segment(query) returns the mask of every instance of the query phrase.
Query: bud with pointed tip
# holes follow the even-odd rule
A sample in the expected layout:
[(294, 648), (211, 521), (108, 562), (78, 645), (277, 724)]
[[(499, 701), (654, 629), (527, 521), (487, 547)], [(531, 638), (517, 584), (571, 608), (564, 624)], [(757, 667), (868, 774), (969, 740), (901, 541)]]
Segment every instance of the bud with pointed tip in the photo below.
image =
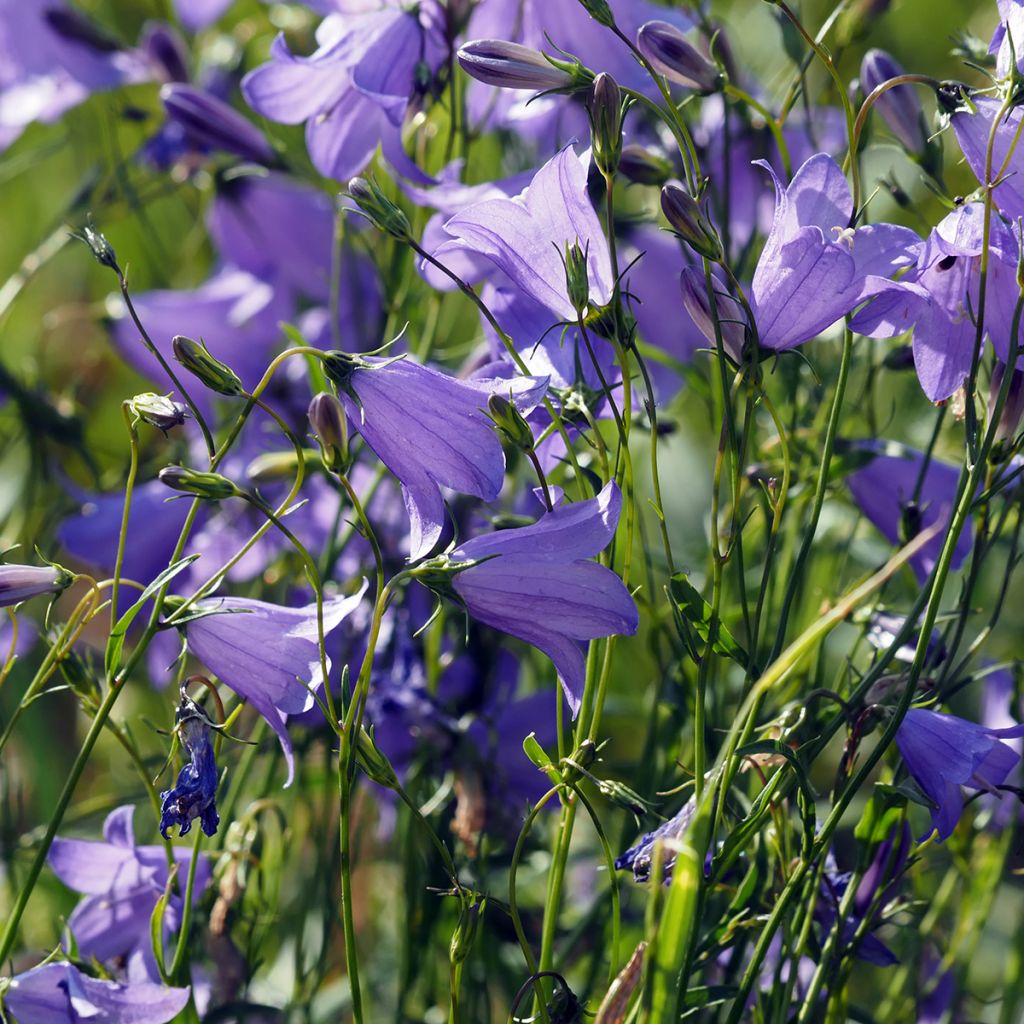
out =
[(534, 437), (528, 423), (513, 403), (499, 394), (494, 393), (488, 398), (488, 414), (495, 423), (498, 429), (511, 445), (527, 453), (534, 451)]
[[(704, 278), (691, 268), (685, 268), (681, 274), (680, 281), (684, 306), (697, 328), (713, 347), (717, 344), (713, 319)], [(737, 363), (741, 362), (745, 339), (745, 331), (742, 312), (737, 302), (712, 278), (715, 289), (716, 311), (725, 352)]]
[(592, 153), (595, 164), (604, 175), (613, 175), (617, 170), (622, 150), (622, 120), (623, 110), (621, 90), (612, 76), (602, 71), (594, 80), (587, 104), (592, 140)]
[[(294, 478), (298, 468), (299, 456), (294, 449), (284, 451), (265, 452), (252, 459), (246, 467), (245, 475), (249, 482), (256, 486)], [(315, 457), (317, 452), (310, 450), (303, 450), (303, 464), (307, 462), (309, 457)]]
[(629, 181), (644, 185), (664, 185), (673, 175), (674, 169), (670, 161), (653, 150), (634, 143), (623, 146), (618, 169)]
[(567, 293), (570, 303), (579, 316), (583, 316), (589, 304), (589, 296), (590, 292), (587, 254), (577, 241), (570, 245), (566, 245), (564, 261)]
[[(1024, 417), (1024, 371), (1018, 368), (1013, 370), (1006, 401), (1003, 407), (994, 437), (994, 442), (990, 459), (995, 463), (1005, 461), (1012, 452), (1013, 443)], [(995, 406), (1007, 369), (1004, 363), (997, 360), (992, 374), (988, 402), (988, 416), (990, 420), (994, 414)]]
[(220, 500), (244, 494), (231, 480), (217, 473), (199, 471), (180, 466), (167, 466), (158, 473), (159, 480), (170, 488), (185, 493), (209, 500)]
[(43, 11), (42, 17), (50, 29), (63, 39), (75, 43), (81, 44), (98, 53), (114, 53), (121, 49), (121, 44), (102, 27), (77, 10), (53, 7)]
[(190, 77), (188, 48), (179, 33), (164, 22), (149, 22), (143, 28), (139, 46), (161, 70), (163, 79), (169, 82), (188, 82)]
[(347, 194), (367, 217), (377, 228), (402, 241), (408, 241), (411, 237), (411, 228), (405, 213), (393, 202), (387, 198), (375, 180), (356, 176), (349, 182)]
[(30, 598), (46, 594), (58, 595), (70, 585), (74, 578), (72, 573), (57, 565), (38, 566), (15, 564), (0, 564), (0, 607), (12, 606)]
[(103, 234), (95, 230), (91, 224), (86, 224), (80, 232), (71, 232), (72, 236), (84, 242), (90, 249), (93, 255), (101, 264), (119, 272), (119, 267), (114, 249)]
[(710, 93), (720, 90), (724, 79), (718, 68), (698, 51), (678, 28), (664, 21), (656, 20), (645, 23), (640, 29), (637, 36), (637, 47), (654, 69), (674, 83), (705, 93)]
[(308, 418), (321, 448), (321, 455), (325, 468), (336, 473), (345, 473), (351, 462), (349, 451), (348, 421), (344, 407), (336, 396), (327, 392), (320, 392), (311, 400), (308, 410)]
[(456, 54), (460, 65), (471, 77), (490, 86), (516, 90), (544, 91), (570, 89), (576, 82), (575, 65), (549, 58), (537, 50), (505, 40), (481, 39), (466, 43)]
[(663, 212), (670, 225), (677, 235), (700, 255), (719, 263), (723, 257), (722, 245), (717, 232), (701, 209), (697, 201), (683, 188), (678, 184), (670, 183), (663, 187), (661, 194), (661, 204)]
[(610, 28), (615, 28), (615, 18), (607, 0), (578, 0), (581, 5), (593, 19), (597, 21), (604, 26)]
[(243, 393), (242, 381), (226, 364), (212, 356), (204, 344), (193, 340), (185, 336), (177, 335), (172, 340), (172, 349), (176, 360), (186, 369), (194, 375), (206, 386), (217, 393), (229, 396), (237, 396)]
[(198, 142), (259, 163), (274, 162), (275, 152), (259, 129), (231, 107), (208, 92), (180, 82), (164, 84), (160, 91), (160, 98), (169, 117), (184, 128), (189, 135)]

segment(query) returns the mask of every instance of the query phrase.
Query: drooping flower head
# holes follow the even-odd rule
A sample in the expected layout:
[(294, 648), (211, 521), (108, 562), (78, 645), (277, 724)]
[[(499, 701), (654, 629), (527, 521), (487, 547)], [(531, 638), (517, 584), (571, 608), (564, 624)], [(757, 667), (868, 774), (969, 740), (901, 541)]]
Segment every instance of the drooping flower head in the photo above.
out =
[(176, 731), (182, 745), (188, 756), (188, 762), (181, 768), (174, 788), (161, 793), (161, 835), (167, 839), (168, 830), (176, 825), (179, 829), (179, 836), (183, 836), (191, 830), (193, 820), (199, 818), (203, 833), (210, 837), (216, 833), (220, 821), (215, 804), (218, 776), (211, 739), (211, 722), (205, 713), (182, 689), (180, 703), (176, 715)]

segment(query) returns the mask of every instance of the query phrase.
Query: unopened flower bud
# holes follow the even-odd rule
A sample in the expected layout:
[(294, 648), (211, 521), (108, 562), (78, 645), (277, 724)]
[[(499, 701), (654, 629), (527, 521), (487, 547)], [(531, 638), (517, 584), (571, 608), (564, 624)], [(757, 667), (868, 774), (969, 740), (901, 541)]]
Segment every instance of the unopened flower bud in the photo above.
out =
[(328, 470), (339, 473), (346, 472), (350, 463), (348, 444), (349, 440), (347, 415), (342, 404), (336, 396), (327, 392), (320, 392), (311, 401), (308, 410), (308, 417), (314, 433), (321, 447), (323, 463)]
[(575, 77), (567, 68), (572, 66), (560, 61), (550, 59), (538, 51), (509, 41), (488, 39), (470, 41), (456, 52), (460, 65), (471, 77), (488, 85), (506, 89), (540, 91), (568, 89), (574, 85)]
[(914, 369), (915, 365), (912, 345), (907, 344), (896, 346), (888, 351), (882, 360), (883, 366), (887, 369), (899, 371)]
[(652, 150), (638, 144), (632, 143), (623, 147), (619, 162), (619, 172), (633, 183), (647, 185), (664, 185), (673, 175), (673, 165), (668, 159)]
[[(910, 155), (914, 156), (929, 170), (936, 170), (941, 155), (936, 144), (929, 139), (930, 134), (921, 103), (913, 86), (908, 83), (890, 88), (879, 96), (874, 105), (892, 132)], [(866, 52), (861, 65), (860, 74), (861, 87), (867, 95), (884, 82), (905, 74), (904, 69), (886, 52), (877, 48)]]
[(564, 261), (567, 293), (570, 303), (581, 317), (589, 304), (589, 274), (587, 260), (587, 254), (577, 241), (570, 245), (566, 245)]
[(184, 423), (188, 413), (187, 407), (180, 403), (172, 400), (169, 396), (152, 393), (142, 393), (130, 399), (129, 406), (134, 416), (141, 421), (158, 428), (166, 435), (167, 431)]
[(187, 82), (189, 78), (189, 55), (187, 47), (180, 34), (164, 22), (149, 22), (144, 26), (140, 40), (140, 47), (159, 68), (165, 81), (172, 82)]
[(405, 214), (396, 204), (386, 197), (376, 181), (356, 176), (349, 182), (348, 195), (373, 224), (379, 229), (400, 240), (409, 240), (411, 236), (411, 227)]
[(167, 84), (161, 88), (160, 97), (169, 117), (184, 128), (193, 139), (203, 144), (261, 163), (269, 163), (275, 159), (275, 152), (259, 129), (231, 107), (211, 94), (186, 84), (176, 82)]
[(529, 425), (515, 405), (500, 394), (492, 394), (488, 401), (488, 413), (501, 433), (511, 445), (525, 452), (534, 451), (534, 437)]
[(372, 731), (368, 730), (364, 727), (360, 727), (356, 741), (356, 754), (359, 766), (372, 781), (388, 789), (397, 790), (400, 784), (398, 777), (390, 761), (375, 742)]
[(594, 79), (587, 105), (591, 128), (593, 160), (596, 166), (603, 174), (613, 175), (617, 170), (622, 150), (622, 94), (613, 77), (603, 72)]
[(241, 495), (241, 491), (231, 480), (217, 473), (199, 471), (180, 466), (167, 466), (158, 473), (159, 480), (170, 488), (185, 493), (209, 500), (219, 500)]
[(607, 0), (579, 0), (580, 4), (592, 18), (604, 26), (610, 28), (615, 28), (615, 18)]
[(723, 256), (722, 246), (717, 232), (701, 209), (697, 201), (683, 188), (678, 184), (670, 183), (663, 187), (661, 194), (661, 204), (663, 212), (673, 230), (698, 254), (716, 262), (720, 261)]
[[(293, 448), (286, 451), (274, 452), (264, 452), (250, 461), (245, 470), (245, 476), (248, 481), (257, 486), (282, 480), (294, 478), (298, 468), (299, 456)], [(306, 451), (303, 451), (303, 461), (306, 462)], [(316, 453), (310, 450), (309, 455), (315, 457)]]
[(115, 251), (103, 234), (95, 230), (90, 223), (82, 228), (81, 232), (72, 232), (72, 236), (84, 242), (90, 249), (93, 255), (101, 264), (117, 271), (119, 270)]
[[(737, 363), (741, 362), (745, 339), (744, 318), (739, 304), (728, 294), (717, 280), (712, 278), (719, 327), (725, 352)], [(685, 268), (681, 274), (680, 281), (684, 306), (697, 328), (713, 347), (717, 345), (715, 326), (704, 278), (691, 268)]]
[(43, 19), (51, 30), (63, 39), (75, 43), (81, 44), (98, 53), (112, 53), (122, 49), (121, 44), (102, 27), (77, 10), (55, 7), (43, 10)]
[(464, 901), (460, 910), (459, 919), (450, 943), (450, 959), (452, 964), (462, 963), (469, 955), (479, 930), (479, 926), (486, 904), (486, 897), (478, 902), (468, 903)]
[(239, 377), (224, 363), (212, 356), (204, 344), (193, 340), (185, 336), (177, 335), (172, 340), (172, 349), (176, 360), (210, 389), (220, 394), (231, 396), (240, 395), (243, 391), (242, 383)]
[[(1024, 416), (1024, 371), (1015, 367), (1008, 388), (1007, 397), (996, 428), (991, 456), (992, 462), (1002, 462), (1007, 458)], [(1003, 362), (997, 360), (992, 374), (988, 402), (988, 416), (990, 421), (993, 417), (998, 396), (1003, 385), (1007, 367)]]
[(73, 582), (73, 574), (58, 565), (37, 566), (14, 564), (0, 564), (0, 607), (12, 606), (30, 598), (46, 594), (58, 595)]
[(677, 27), (663, 21), (656, 20), (645, 23), (640, 29), (637, 36), (637, 47), (654, 69), (674, 83), (705, 93), (715, 92), (722, 86), (723, 77), (719, 69), (694, 47)]

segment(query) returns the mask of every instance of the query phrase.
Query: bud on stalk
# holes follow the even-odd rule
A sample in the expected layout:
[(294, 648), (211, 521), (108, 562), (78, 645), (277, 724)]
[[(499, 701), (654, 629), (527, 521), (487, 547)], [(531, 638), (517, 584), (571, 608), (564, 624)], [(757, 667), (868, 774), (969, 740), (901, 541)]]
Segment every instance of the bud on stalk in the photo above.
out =
[(408, 241), (411, 237), (411, 227), (405, 214), (396, 204), (386, 197), (376, 181), (355, 176), (349, 183), (347, 195), (356, 203), (358, 207), (377, 228), (402, 241)]
[(228, 366), (211, 355), (206, 346), (187, 337), (178, 335), (172, 339), (172, 349), (176, 360), (206, 386), (217, 393), (229, 396), (237, 396), (243, 393), (242, 381)]
[[(697, 328), (713, 347), (717, 344), (713, 319), (704, 277), (690, 268), (685, 268), (681, 275), (680, 281), (684, 306)], [(737, 302), (730, 296), (719, 291), (720, 285), (714, 278), (716, 311), (725, 352), (737, 363), (741, 362), (745, 338), (742, 312)]]
[(539, 51), (511, 42), (502, 40), (482, 39), (468, 42), (457, 53), (458, 60), (464, 71), (473, 78), (493, 87), (517, 90), (545, 91), (572, 88), (576, 77), (568, 70), (574, 65), (550, 59)]
[(661, 204), (663, 212), (671, 227), (695, 252), (715, 262), (720, 262), (723, 257), (722, 245), (717, 233), (695, 199), (683, 188), (671, 182), (662, 189)]
[(263, 135), (254, 125), (227, 104), (208, 93), (189, 85), (175, 82), (166, 84), (161, 88), (160, 97), (169, 117), (183, 127), (196, 141), (259, 163), (274, 162), (275, 152)]
[(492, 394), (488, 401), (488, 414), (502, 434), (512, 446), (528, 453), (534, 451), (534, 440), (532, 431), (528, 423), (513, 403), (499, 394)]
[(186, 406), (173, 400), (168, 396), (151, 393), (142, 393), (132, 398), (128, 404), (132, 413), (137, 419), (161, 430), (166, 435), (167, 431), (184, 423), (188, 413)]
[(655, 20), (642, 25), (637, 36), (637, 47), (654, 69), (674, 83), (705, 93), (716, 92), (722, 87), (723, 77), (719, 69), (693, 46), (679, 29), (669, 23)]
[(632, 143), (623, 147), (619, 163), (619, 172), (633, 183), (645, 185), (664, 185), (673, 175), (673, 167), (670, 161), (663, 156), (638, 144)]
[(1, 564), (0, 569), (0, 607), (7, 607), (36, 596), (47, 594), (58, 595), (73, 582), (73, 575), (65, 569), (57, 565), (39, 566), (12, 564)]
[(605, 176), (612, 176), (617, 171), (622, 150), (622, 96), (618, 85), (609, 74), (602, 72), (595, 78), (587, 104), (591, 130), (594, 163)]
[(347, 416), (344, 407), (337, 397), (327, 392), (320, 392), (311, 400), (307, 414), (315, 436), (320, 444), (322, 459), (325, 467), (332, 472), (341, 473), (346, 472), (350, 463), (348, 444), (349, 440)]
[(167, 466), (159, 472), (158, 477), (162, 483), (175, 490), (209, 500), (219, 500), (236, 496), (242, 496), (243, 492), (229, 479), (217, 473), (199, 471), (180, 466)]

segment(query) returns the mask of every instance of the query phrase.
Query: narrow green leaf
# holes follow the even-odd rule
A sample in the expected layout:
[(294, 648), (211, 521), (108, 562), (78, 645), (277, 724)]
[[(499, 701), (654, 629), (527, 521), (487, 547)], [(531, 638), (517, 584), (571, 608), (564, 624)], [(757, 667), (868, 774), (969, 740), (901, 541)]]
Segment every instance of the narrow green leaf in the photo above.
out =
[[(700, 638), (706, 644), (710, 635), (712, 619), (712, 608), (689, 581), (685, 573), (677, 573), (670, 579), (670, 594), (682, 619)], [(715, 641), (712, 648), (715, 653), (731, 658), (745, 668), (748, 664), (748, 655), (721, 621), (719, 621)], [(692, 653), (693, 639), (681, 631), (682, 639)]]

